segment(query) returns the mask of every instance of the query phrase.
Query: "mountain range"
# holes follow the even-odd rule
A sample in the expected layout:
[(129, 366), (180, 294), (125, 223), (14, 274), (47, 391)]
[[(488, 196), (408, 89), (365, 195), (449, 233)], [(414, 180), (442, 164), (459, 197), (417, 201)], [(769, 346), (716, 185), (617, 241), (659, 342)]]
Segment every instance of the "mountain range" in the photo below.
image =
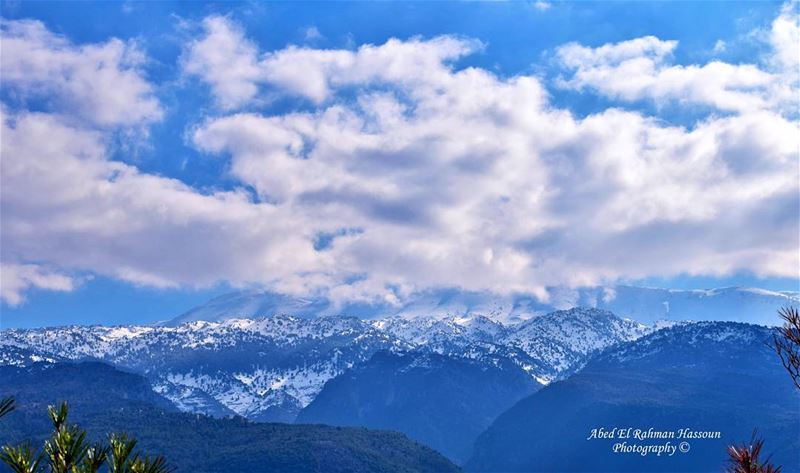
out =
[(218, 416), (236, 414), (252, 420), (289, 422), (318, 395), (327, 381), (368, 360), (377, 352), (430, 352), (489, 366), (502, 362), (518, 366), (534, 383), (543, 384), (568, 375), (578, 369), (590, 354), (617, 342), (634, 339), (648, 332), (647, 327), (596, 309), (574, 309), (553, 313), (513, 326), (505, 326), (484, 317), (434, 319), (428, 318), (405, 319), (396, 317), (366, 321), (352, 317), (325, 317), (306, 319), (282, 315), (257, 319), (230, 319), (220, 322), (190, 322), (175, 327), (157, 326), (79, 326), (5, 330), (0, 341), (0, 358), (7, 364), (21, 365), (45, 359), (98, 360), (145, 375), (157, 391), (183, 410)]

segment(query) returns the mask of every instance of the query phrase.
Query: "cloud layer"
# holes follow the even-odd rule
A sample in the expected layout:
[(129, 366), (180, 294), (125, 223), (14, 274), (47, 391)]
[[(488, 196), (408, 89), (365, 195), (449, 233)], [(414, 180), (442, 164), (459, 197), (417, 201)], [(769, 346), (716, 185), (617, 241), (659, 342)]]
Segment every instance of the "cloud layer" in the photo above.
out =
[[(257, 284), (293, 294), (325, 293), (335, 300), (377, 300), (396, 302), (418, 289), (443, 286), (479, 290), (530, 292), (547, 298), (545, 286), (597, 284), (623, 278), (693, 274), (720, 275), (744, 269), (765, 276), (798, 276), (798, 172), (797, 83), (788, 80), (797, 25), (786, 7), (770, 28), (771, 54), (760, 64), (671, 65), (670, 58), (678, 43), (649, 36), (595, 48), (572, 43), (556, 50), (561, 69), (556, 86), (596, 92), (624, 105), (639, 100), (670, 101), (684, 107), (703, 106), (713, 110), (691, 126), (671, 124), (633, 109), (613, 108), (581, 118), (552, 104), (548, 80), (535, 76), (500, 77), (484, 69), (456, 67), (456, 61), (485, 47), (478, 40), (448, 36), (399, 40), (347, 50), (326, 50), (295, 46), (264, 52), (228, 17), (206, 17), (200, 35), (188, 44), (180, 62), (186, 76), (199, 79), (211, 91), (217, 112), (187, 126), (189, 143), (212, 159), (224, 159), (238, 187), (230, 191), (201, 191), (176, 180), (143, 172), (111, 158), (108, 134), (131, 127), (145, 127), (161, 118), (164, 110), (140, 65), (147, 60), (135, 45), (114, 39), (102, 44), (75, 45), (33, 21), (3, 22), (3, 80), (21, 99), (2, 108), (2, 299), (9, 304), (20, 304), (28, 288), (71, 290), (80, 274), (100, 274), (137, 284), (164, 287), (203, 287), (223, 280), (235, 285)], [(264, 113), (269, 100), (286, 95), (304, 103), (300, 110), (279, 114)], [(47, 104), (34, 110), (24, 105), (34, 99)]]

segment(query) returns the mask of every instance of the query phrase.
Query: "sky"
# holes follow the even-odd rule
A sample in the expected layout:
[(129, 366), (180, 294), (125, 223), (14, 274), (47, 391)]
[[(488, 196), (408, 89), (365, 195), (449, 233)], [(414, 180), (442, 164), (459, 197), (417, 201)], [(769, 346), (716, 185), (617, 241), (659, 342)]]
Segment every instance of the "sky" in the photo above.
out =
[(800, 251), (800, 138), (798, 131), (800, 33), (797, 2), (282, 2), (278, 3), (122, 2), (2, 2), (0, 46), (0, 326), (150, 322), (170, 318), (214, 296), (241, 288), (260, 288), (300, 296), (323, 296), (332, 300), (398, 304), (424, 289), (450, 287), (499, 293), (525, 292), (547, 300), (549, 287), (626, 283), (687, 289), (741, 285), (797, 291)]

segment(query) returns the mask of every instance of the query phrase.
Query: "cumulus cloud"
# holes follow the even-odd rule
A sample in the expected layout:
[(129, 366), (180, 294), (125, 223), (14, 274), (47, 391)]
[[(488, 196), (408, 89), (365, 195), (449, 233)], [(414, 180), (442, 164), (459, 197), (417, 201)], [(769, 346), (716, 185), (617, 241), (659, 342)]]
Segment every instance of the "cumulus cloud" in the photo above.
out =
[[(433, 74), (382, 76), (380, 70), (366, 74), (357, 60), (334, 61), (330, 58), (358, 56), (357, 52), (303, 50), (302, 70), (320, 75), (312, 88), (273, 81), (289, 93), (303, 93), (320, 104), (314, 112), (270, 116), (248, 113), (210, 119), (193, 133), (193, 142), (204, 152), (230, 157), (233, 177), (252, 186), (264, 199), (325, 224), (362, 230), (355, 237), (334, 241), (329, 251), (341, 272), (367, 275), (357, 283), (334, 289), (349, 294), (397, 286), (455, 285), (472, 289), (529, 290), (553, 284), (592, 284), (621, 277), (642, 277), (653, 274), (724, 274), (745, 268), (763, 275), (793, 276), (797, 265), (797, 123), (760, 106), (764, 98), (749, 85), (769, 82), (772, 76), (752, 65), (711, 64), (699, 69), (696, 82), (708, 78), (743, 87), (726, 95), (688, 94), (689, 99), (734, 107), (743, 113), (725, 118), (709, 118), (688, 128), (668, 125), (635, 112), (613, 109), (581, 119), (549, 105), (545, 86), (534, 76), (500, 78), (482, 69), (455, 70), (442, 54)], [(585, 67), (602, 64), (620, 65), (645, 57), (653, 64), (663, 64), (678, 44), (650, 37), (595, 49), (572, 45), (561, 49), (565, 63)], [(323, 98), (352, 92), (351, 85), (358, 85), (357, 99), (324, 104)], [(376, 77), (392, 87), (389, 92), (369, 88)], [(298, 58), (296, 47), (266, 55)], [(373, 50), (397, 46), (396, 39)], [(665, 85), (666, 95), (678, 92)]]
[(34, 264), (0, 264), (0, 300), (13, 307), (22, 304), (25, 299), (25, 292), (33, 288), (43, 289), (53, 291), (72, 291), (77, 283), (69, 276), (55, 272)]
[(52, 115), (26, 112), (17, 114), (4, 114), (2, 126), (2, 237), (3, 257), (21, 260), (40, 259), (58, 267), (101, 274), (138, 284), (160, 287), (175, 287), (179, 285), (209, 285), (222, 278), (238, 281), (268, 281), (290, 275), (296, 270), (315, 270), (314, 250), (307, 245), (308, 234), (281, 208), (254, 204), (240, 191), (203, 194), (176, 180), (139, 172), (135, 167), (108, 159), (101, 134), (67, 125)]
[[(648, 99), (660, 104), (676, 102), (692, 105), (701, 105), (728, 112), (741, 112), (770, 109), (796, 115), (800, 76), (800, 29), (797, 18), (797, 1), (785, 4), (767, 32), (762, 35), (772, 50), (764, 60), (767, 68), (752, 64), (729, 64), (718, 60), (702, 65), (677, 65), (672, 63), (672, 54), (678, 45), (677, 41), (668, 41), (650, 36), (609, 44), (594, 48), (572, 43), (557, 48), (557, 59), (569, 75), (561, 78), (559, 82), (562, 87), (580, 90), (589, 89), (613, 99), (629, 102)], [(726, 44), (719, 40), (714, 47), (714, 52), (719, 53), (725, 50)]]
[(254, 45), (244, 37), (244, 32), (227, 17), (213, 16), (203, 20), (204, 36), (190, 45), (185, 56), (184, 69), (188, 74), (197, 76), (209, 84), (220, 106), (226, 109), (240, 108), (255, 98), (261, 86), (272, 85), (282, 90), (320, 103), (330, 97), (331, 88), (348, 85), (361, 86), (372, 83), (413, 84), (417, 85), (445, 78), (448, 73), (447, 62), (457, 59), (481, 47), (478, 41), (444, 36), (428, 41), (414, 39), (407, 41), (391, 40), (381, 46), (363, 45), (355, 51), (343, 50), (325, 50), (294, 46), (269, 53), (259, 53)]
[[(205, 81), (224, 112), (207, 117), (190, 129), (190, 144), (215, 159), (223, 159), (241, 190), (202, 192), (179, 181), (142, 172), (134, 166), (110, 160), (102, 122), (77, 123), (54, 111), (4, 110), (2, 134), (2, 242), (4, 263), (45, 262), (57, 271), (97, 273), (140, 284), (163, 287), (204, 286), (219, 281), (262, 285), (294, 294), (324, 292), (336, 300), (400, 300), (416, 290), (443, 286), (479, 290), (528, 292), (545, 296), (545, 286), (597, 284), (623, 278), (752, 271), (760, 275), (795, 277), (798, 264), (798, 122), (761, 103), (765, 100), (757, 86), (727, 90), (687, 96), (720, 105), (739, 98), (748, 105), (727, 116), (710, 116), (685, 127), (617, 107), (579, 118), (552, 103), (543, 80), (534, 76), (501, 77), (482, 68), (457, 68), (455, 60), (481, 47), (476, 41), (452, 37), (397, 39), (352, 50), (327, 50), (293, 46), (265, 52), (227, 17), (206, 18), (202, 36), (187, 46), (183, 69)], [(677, 44), (653, 37), (597, 48), (569, 45), (559, 51), (563, 61), (575, 69), (636, 67), (669, 77), (668, 59)], [(309, 99), (303, 110), (274, 114), (236, 110), (262, 98), (266, 91)], [(698, 67), (717, 82), (734, 83), (729, 70), (773, 77), (755, 66), (718, 64)], [(634, 75), (621, 93), (649, 93), (660, 85), (639, 86)]]
[(104, 43), (80, 46), (72, 44), (65, 38), (49, 31), (41, 22), (30, 20), (13, 21), (1, 20), (0, 25), (0, 39), (3, 51), (0, 60), (3, 77), (3, 87), (11, 91), (20, 99), (27, 102), (38, 99), (53, 100), (58, 112), (87, 121), (94, 125), (107, 126), (128, 125), (158, 120), (162, 115), (162, 110), (154, 94), (154, 89), (144, 76), (141, 67), (145, 60), (143, 53), (134, 44), (114, 39)]
[(781, 9), (780, 15), (774, 20), (769, 31), (769, 41), (774, 51), (772, 58), (773, 65), (779, 70), (782, 70), (795, 76), (794, 81), (798, 80), (797, 76), (800, 72), (800, 23), (798, 23), (798, 7), (800, 4), (797, 0), (793, 0), (784, 4)]
[(188, 49), (183, 61), (183, 66), (186, 73), (197, 76), (209, 84), (219, 106), (225, 109), (235, 108), (254, 98), (258, 91), (257, 83), (261, 74), (256, 47), (245, 38), (243, 30), (224, 17), (212, 16), (203, 20), (204, 37), (194, 41)]
[(768, 108), (775, 105), (772, 96), (777, 77), (750, 64), (734, 65), (718, 61), (713, 61), (702, 66), (694, 65), (685, 66), (671, 64), (669, 60), (677, 45), (677, 41), (666, 41), (649, 36), (593, 48), (573, 43), (558, 48), (557, 55), (560, 63), (573, 74), (559, 82), (562, 87), (577, 89), (591, 89), (611, 98), (630, 102), (649, 98), (659, 103), (677, 102), (704, 105), (726, 111), (750, 111)]

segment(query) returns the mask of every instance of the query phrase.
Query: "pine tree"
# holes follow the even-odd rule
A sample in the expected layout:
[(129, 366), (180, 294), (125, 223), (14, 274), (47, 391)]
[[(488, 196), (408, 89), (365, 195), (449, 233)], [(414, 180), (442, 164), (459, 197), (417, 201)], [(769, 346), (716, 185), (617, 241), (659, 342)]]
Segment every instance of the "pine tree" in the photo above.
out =
[[(49, 405), (48, 414), (53, 425), (53, 435), (44, 443), (43, 451), (39, 453), (28, 443), (17, 446), (5, 445), (0, 451), (0, 460), (8, 466), (13, 473), (45, 473), (44, 460), (49, 473), (98, 473), (103, 466), (107, 464), (109, 473), (171, 473), (175, 469), (167, 465), (166, 459), (162, 456), (150, 457), (135, 453), (136, 440), (124, 434), (110, 434), (108, 445), (100, 444), (89, 445), (86, 440), (87, 434), (85, 430), (68, 423), (68, 405), (63, 401), (58, 408)], [(14, 401), (11, 397), (0, 400), (0, 417), (14, 409)]]

